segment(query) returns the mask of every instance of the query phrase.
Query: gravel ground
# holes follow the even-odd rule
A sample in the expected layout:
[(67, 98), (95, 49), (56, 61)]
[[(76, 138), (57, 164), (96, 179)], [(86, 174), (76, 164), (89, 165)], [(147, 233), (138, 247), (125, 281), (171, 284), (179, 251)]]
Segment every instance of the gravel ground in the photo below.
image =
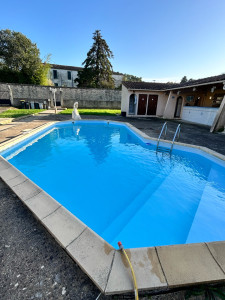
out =
[[(0, 282), (0, 300), (40, 299), (59, 300), (63, 299), (70, 300), (82, 299), (89, 300), (94, 300), (99, 296), (100, 292), (88, 277), (58, 244), (54, 239), (36, 219), (20, 200), (8, 187), (0, 178)], [(145, 295), (140, 295), (140, 300), (155, 299), (166, 299), (175, 300), (184, 299), (184, 291), (180, 291), (175, 293), (155, 296)], [(127, 299), (134, 299), (133, 293), (128, 295), (105, 296), (101, 295), (99, 300)]]
[(12, 191), (0, 180), (0, 236), (1, 240), (0, 247), (0, 259), (1, 263), (0, 282), (0, 299), (5, 300), (31, 299), (94, 299), (98, 296), (99, 291), (96, 287), (44, 228), (33, 216)]

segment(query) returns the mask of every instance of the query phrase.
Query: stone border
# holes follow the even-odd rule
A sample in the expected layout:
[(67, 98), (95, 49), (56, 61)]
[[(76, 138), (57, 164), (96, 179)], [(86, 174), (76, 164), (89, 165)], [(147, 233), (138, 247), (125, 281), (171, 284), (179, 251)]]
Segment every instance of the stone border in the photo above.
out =
[[(34, 183), (6, 160), (0, 156), (0, 176), (2, 179), (31, 211), (63, 248), (100, 289), (105, 295), (124, 293), (133, 291), (133, 286), (131, 272), (127, 263), (120, 251), (115, 249), (78, 219), (54, 199)], [(190, 244), (167, 246), (127, 249), (127, 253), (131, 261), (136, 275), (138, 288), (140, 291), (153, 289), (162, 290), (166, 290), (170, 288), (187, 286), (195, 284), (212, 283), (225, 282), (225, 241), (217, 242)], [(29, 136), (50, 126), (55, 123), (49, 123), (20, 138), (16, 138), (5, 144), (3, 148), (5, 149), (23, 140)], [(156, 143), (157, 139), (152, 139), (129, 123), (125, 123), (125, 125), (146, 141), (146, 139)], [(216, 156), (221, 159), (225, 160), (224, 156), (214, 152), (207, 148), (187, 144), (175, 143), (179, 145), (196, 148)], [(111, 123), (122, 123), (109, 121)]]
[[(39, 126), (33, 129), (28, 132), (25, 132), (25, 133), (18, 136), (12, 139), (6, 141), (0, 144), (0, 152), (1, 152), (13, 146), (18, 143), (23, 141), (37, 133), (49, 127), (54, 124), (59, 123), (57, 122), (49, 122), (49, 123)], [(0, 156), (1, 158), (1, 154)]]

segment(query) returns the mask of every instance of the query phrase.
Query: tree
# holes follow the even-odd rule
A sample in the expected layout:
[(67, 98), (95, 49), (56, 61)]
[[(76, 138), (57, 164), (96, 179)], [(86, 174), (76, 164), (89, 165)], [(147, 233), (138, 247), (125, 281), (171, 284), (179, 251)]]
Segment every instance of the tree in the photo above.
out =
[(123, 81), (131, 81), (142, 82), (142, 77), (138, 77), (133, 75), (128, 74), (124, 74)]
[(191, 78), (189, 79), (188, 80), (186, 76), (185, 76), (181, 79), (180, 83), (185, 83), (195, 80)]
[(188, 82), (188, 80), (186, 76), (185, 76), (181, 79), (180, 83), (184, 83)]
[(26, 36), (19, 32), (12, 31), (8, 29), (0, 31), (0, 81), (5, 82), (25, 83), (38, 84), (45, 84), (47, 81), (47, 74), (49, 70), (50, 66), (47, 61), (43, 64), (40, 58), (40, 52), (36, 44), (32, 43)]
[(78, 78), (75, 79), (75, 82), (78, 82), (78, 87), (99, 88), (114, 88), (114, 81), (112, 77), (113, 72), (111, 63), (108, 59), (113, 58), (113, 53), (109, 48), (106, 42), (101, 35), (100, 30), (96, 30), (93, 34), (93, 38), (94, 42), (91, 48), (87, 54), (87, 58), (85, 60), (82, 64), (84, 67), (82, 71), (78, 71)]

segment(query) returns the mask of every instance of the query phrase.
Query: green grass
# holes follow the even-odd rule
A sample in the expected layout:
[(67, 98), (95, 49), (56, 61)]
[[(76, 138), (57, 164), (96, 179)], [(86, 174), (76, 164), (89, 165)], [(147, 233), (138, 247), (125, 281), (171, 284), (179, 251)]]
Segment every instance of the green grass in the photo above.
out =
[(44, 109), (10, 109), (5, 111), (1, 113), (0, 114), (0, 118), (16, 118), (29, 115), (36, 113), (38, 113), (42, 111), (44, 111)]
[[(80, 115), (116, 115), (121, 114), (121, 110), (111, 109), (78, 109)], [(62, 114), (71, 115), (73, 110), (74, 109), (67, 109), (60, 112)]]

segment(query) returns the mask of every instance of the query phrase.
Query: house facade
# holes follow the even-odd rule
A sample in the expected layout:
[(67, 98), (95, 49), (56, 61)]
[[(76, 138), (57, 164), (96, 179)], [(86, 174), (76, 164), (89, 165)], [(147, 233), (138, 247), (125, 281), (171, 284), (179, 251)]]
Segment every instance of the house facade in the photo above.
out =
[[(52, 64), (50, 69), (49, 76), (49, 77), (55, 86), (64, 87), (76, 87), (77, 85), (78, 84), (73, 81), (78, 77), (78, 71), (82, 71), (84, 69), (80, 67), (79, 67), (60, 65)], [(112, 77), (113, 77), (115, 85), (115, 87), (119, 87), (121, 85), (123, 78), (123, 74), (118, 72), (114, 72)]]
[(168, 119), (181, 119), (186, 121), (210, 126), (212, 131), (222, 128), (225, 124), (225, 74), (191, 81), (182, 84), (137, 82), (122, 82), (122, 89), (121, 110), (122, 114), (131, 117), (151, 117), (156, 116)]

